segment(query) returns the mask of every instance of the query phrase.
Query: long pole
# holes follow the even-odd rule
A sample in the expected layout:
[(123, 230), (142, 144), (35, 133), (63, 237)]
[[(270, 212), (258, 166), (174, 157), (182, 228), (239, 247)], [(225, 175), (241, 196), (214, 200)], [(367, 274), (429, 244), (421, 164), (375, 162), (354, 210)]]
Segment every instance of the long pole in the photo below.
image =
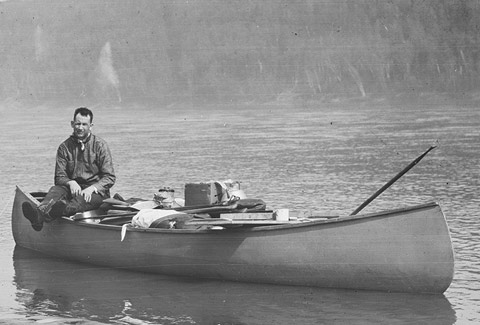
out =
[(418, 157), (388, 182), (381, 188), (370, 197), (363, 203), (353, 212), (352, 211), (351, 215), (355, 215), (368, 205), (371, 202), (388, 188), (407, 172), (425, 157), (429, 152), (435, 148), (437, 147), (435, 146), (431, 146), (428, 150)]

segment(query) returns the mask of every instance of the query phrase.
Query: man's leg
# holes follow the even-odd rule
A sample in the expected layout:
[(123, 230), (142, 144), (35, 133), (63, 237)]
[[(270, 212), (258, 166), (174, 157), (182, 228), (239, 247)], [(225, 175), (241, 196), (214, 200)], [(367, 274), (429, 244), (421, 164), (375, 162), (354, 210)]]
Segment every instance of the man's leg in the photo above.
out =
[(78, 195), (68, 202), (66, 204), (64, 211), (64, 215), (71, 216), (79, 212), (83, 212), (98, 209), (103, 203), (104, 197), (99, 194), (93, 192), (90, 202), (86, 202), (82, 195)]
[(49, 191), (39, 206), (37, 207), (33, 205), (29, 202), (25, 202), (22, 206), (23, 212), (25, 216), (32, 223), (32, 227), (39, 232), (43, 226), (43, 222), (49, 222), (62, 216), (71, 216), (79, 212), (83, 212), (98, 209), (103, 203), (103, 196), (93, 192), (90, 202), (86, 202), (82, 195), (77, 195), (71, 199), (71, 195), (67, 187), (59, 186), (53, 186)]
[(62, 199), (68, 199), (71, 194), (68, 188), (64, 186), (60, 186), (56, 185), (51, 187), (43, 200), (39, 206), (40, 211), (45, 209), (45, 207), (50, 206), (54, 203)]
[(65, 207), (65, 203), (71, 196), (69, 188), (65, 186), (60, 186), (56, 185), (51, 187), (49, 191), (42, 202), (39, 206), (38, 209), (46, 222), (49, 222), (61, 216)]
[(24, 216), (30, 221), (34, 230), (39, 231), (43, 228), (43, 221), (51, 221), (50, 210), (54, 208), (56, 203), (60, 201), (69, 195), (69, 191), (66, 187), (58, 186), (52, 186), (45, 197), (38, 207), (30, 202), (25, 202), (22, 204), (22, 208)]

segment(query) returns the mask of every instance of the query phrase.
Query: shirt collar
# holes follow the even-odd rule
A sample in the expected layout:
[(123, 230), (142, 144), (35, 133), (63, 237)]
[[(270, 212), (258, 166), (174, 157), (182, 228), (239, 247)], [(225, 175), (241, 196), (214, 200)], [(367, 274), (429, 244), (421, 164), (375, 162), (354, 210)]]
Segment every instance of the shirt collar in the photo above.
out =
[(81, 152), (82, 150), (82, 153), (85, 149), (85, 143), (86, 143), (90, 140), (92, 133), (90, 132), (88, 136), (83, 140), (79, 139), (73, 134), (72, 133), (71, 137), (75, 142), (79, 144)]

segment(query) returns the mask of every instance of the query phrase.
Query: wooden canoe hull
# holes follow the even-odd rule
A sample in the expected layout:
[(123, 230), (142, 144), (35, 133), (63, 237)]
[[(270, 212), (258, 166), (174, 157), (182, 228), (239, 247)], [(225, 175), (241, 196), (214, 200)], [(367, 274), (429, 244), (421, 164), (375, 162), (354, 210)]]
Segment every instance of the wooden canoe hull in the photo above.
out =
[(296, 224), (235, 229), (209, 230), (127, 229), (125, 239), (121, 242), (121, 227), (117, 226), (76, 222), (66, 218), (45, 224), (41, 232), (34, 231), (22, 213), (21, 204), (26, 201), (38, 202), (30, 195), (17, 188), (12, 214), (12, 232), (17, 245), (46, 254), (104, 266), (165, 274), (226, 280), (323, 287), (421, 293), (442, 293), (448, 288), (453, 278), (454, 258), (450, 236), (444, 215), (436, 202), (409, 208), (372, 214)]

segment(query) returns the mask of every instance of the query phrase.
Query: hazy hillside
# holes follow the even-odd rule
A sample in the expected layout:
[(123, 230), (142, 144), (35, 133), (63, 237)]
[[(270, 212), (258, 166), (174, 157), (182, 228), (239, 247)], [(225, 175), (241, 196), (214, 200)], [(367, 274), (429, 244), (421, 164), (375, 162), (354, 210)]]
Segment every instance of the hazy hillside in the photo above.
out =
[(394, 92), (462, 92), (476, 90), (480, 85), (479, 62), (480, 56), (479, 39), (480, 11), (479, 0), (343, 0), (335, 1), (313, 0), (171, 0), (167, 1), (61, 0), (0, 2), (0, 99), (13, 98), (46, 100), (64, 98), (82, 98), (122, 101), (152, 100), (167, 103), (175, 101), (266, 101), (297, 98), (309, 99), (390, 94)]

